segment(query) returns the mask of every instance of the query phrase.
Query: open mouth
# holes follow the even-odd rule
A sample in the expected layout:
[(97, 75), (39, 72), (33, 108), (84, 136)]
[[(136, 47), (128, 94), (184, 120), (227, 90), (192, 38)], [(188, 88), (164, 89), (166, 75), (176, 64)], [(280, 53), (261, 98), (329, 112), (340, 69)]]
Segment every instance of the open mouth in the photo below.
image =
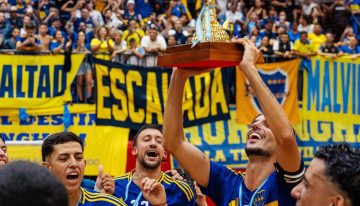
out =
[(73, 172), (69, 173), (66, 177), (66, 179), (72, 181), (76, 181), (79, 177), (79, 173), (77, 172)]
[(150, 157), (157, 157), (158, 155), (157, 151), (155, 150), (150, 150), (146, 152), (146, 155)]

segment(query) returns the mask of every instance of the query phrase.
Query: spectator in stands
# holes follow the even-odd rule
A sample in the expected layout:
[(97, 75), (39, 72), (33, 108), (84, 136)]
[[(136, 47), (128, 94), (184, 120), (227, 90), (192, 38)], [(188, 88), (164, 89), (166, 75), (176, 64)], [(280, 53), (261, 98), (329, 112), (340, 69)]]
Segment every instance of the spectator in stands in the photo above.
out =
[(360, 38), (359, 32), (360, 24), (359, 26), (360, 20), (360, 1), (358, 0), (354, 0), (349, 2), (349, 5), (351, 13), (350, 22), (355, 34), (356, 34), (358, 39)]
[(159, 53), (164, 52), (165, 52), (166, 48), (166, 42), (164, 38), (161, 34), (158, 33), (158, 27), (155, 26), (157, 25), (151, 24), (148, 29), (148, 35), (144, 36), (141, 40), (141, 47), (143, 47), (147, 55), (144, 60), (144, 65), (150, 67), (157, 66), (157, 58)]
[(169, 35), (167, 43), (169, 47), (172, 46), (176, 46), (177, 45), (176, 38), (174, 35), (174, 34), (170, 35)]
[(141, 15), (142, 18), (146, 18), (150, 16), (153, 11), (153, 6), (156, 2), (157, 1), (141, 0), (136, 0), (135, 8), (135, 12)]
[(10, 23), (6, 20), (4, 12), (0, 12), (0, 45), (2, 44), (5, 39), (10, 37), (11, 33), (11, 27)]
[(5, 49), (15, 50), (16, 49), (17, 37), (18, 37), (20, 33), (20, 29), (19, 29), (15, 27), (16, 28), (13, 28), (12, 34), (11, 38), (5, 39), (3, 46), (4, 50)]
[(267, 18), (267, 13), (265, 9), (264, 10), (264, 6), (262, 0), (255, 0), (254, 2), (254, 6), (251, 7), (247, 12), (247, 19), (251, 18), (250, 17), (249, 15), (252, 15), (252, 12), (256, 12), (255, 13), (260, 19), (264, 19)]
[(46, 17), (43, 22), (44, 23), (49, 24), (47, 25), (51, 25), (53, 22), (58, 20), (59, 18), (60, 20), (60, 14), (59, 9), (55, 7), (51, 7), (49, 11), (51, 12), (46, 16)]
[(278, 27), (282, 27), (284, 28), (286, 32), (288, 32), (290, 27), (290, 23), (287, 21), (285, 20), (287, 19), (286, 14), (284, 11), (281, 11), (279, 14), (278, 21), (275, 22), (275, 26)]
[(51, 5), (50, 1), (48, 0), (42, 0), (44, 1), (40, 1), (38, 6), (40, 13), (44, 12), (43, 16), (44, 15), (45, 16), (49, 16)]
[(123, 39), (127, 42), (128, 48), (129, 46), (129, 40), (132, 38), (134, 38), (137, 46), (140, 46), (140, 43), (142, 38), (145, 34), (143, 30), (138, 28), (137, 27), (136, 20), (130, 20), (128, 25), (128, 29), (124, 31), (123, 35)]
[(246, 20), (246, 16), (243, 14), (241, 6), (239, 9), (238, 6), (238, 2), (236, 1), (231, 1), (230, 5), (230, 9), (225, 12), (225, 20), (230, 22), (229, 23), (233, 26), (233, 33), (238, 36), (240, 34), (242, 26), (243, 26)]
[(64, 31), (61, 20), (60, 18), (56, 18), (58, 19), (54, 19), (50, 27), (48, 27), (49, 31), (48, 32), (49, 35), (54, 36), (55, 32), (58, 30), (62, 31), (63, 36), (67, 37), (67, 33)]
[[(310, 22), (312, 22), (311, 17), (303, 15), (302, 15), (299, 20), (299, 23), (298, 28), (299, 32), (304, 31), (305, 31), (309, 34), (313, 33), (314, 28), (315, 26)], [(320, 25), (319, 23), (318, 25)]]
[(12, 27), (22, 28), (23, 26), (23, 22), (22, 18), (17, 15), (17, 7), (15, 6), (11, 6), (10, 9), (10, 18), (9, 20)]
[(332, 23), (331, 25), (333, 33), (335, 36), (335, 42), (339, 41), (340, 38), (344, 30), (350, 23), (349, 19), (351, 12), (350, 14), (350, 9), (344, 0), (335, 0), (331, 6), (330, 7)]
[(274, 24), (272, 20), (271, 19), (267, 19), (265, 23), (265, 27), (264, 31), (262, 31), (260, 32), (258, 37), (260, 40), (265, 36), (266, 36), (270, 39), (269, 40), (270, 45), (273, 45), (274, 42), (277, 38), (277, 34), (273, 32), (273, 26)]
[(122, 21), (118, 19), (118, 18), (113, 12), (111, 9), (108, 9), (104, 11), (105, 25), (108, 28), (119, 28), (123, 23)]
[(25, 15), (26, 5), (24, 0), (16, 0), (16, 2), (17, 12), (18, 16), (23, 17)]
[(142, 65), (142, 60), (145, 54), (145, 50), (141, 47), (138, 47), (134, 38), (132, 38), (128, 41), (130, 41), (130, 47), (126, 53), (125, 51), (126, 64), (133, 65), (143, 66)]
[(104, 60), (109, 60), (112, 53), (114, 49), (114, 43), (112, 39), (108, 36), (109, 33), (107, 28), (103, 26), (101, 27), (99, 27), (97, 31), (97, 37), (92, 39), (90, 44), (91, 48), (91, 51), (97, 53), (95, 56), (97, 58), (106, 59)]
[(90, 16), (95, 26), (103, 26), (104, 24), (104, 22), (101, 12), (98, 11), (94, 9), (94, 5), (95, 6), (93, 1), (91, 0), (86, 3), (86, 8), (88, 9), (89, 13)]
[(324, 34), (322, 34), (322, 28), (320, 24), (318, 23), (314, 25), (314, 28), (313, 33), (307, 33), (309, 34), (309, 38), (310, 42), (313, 46), (315, 51), (318, 51), (321, 45), (325, 42), (326, 38)]
[(127, 3), (127, 9), (125, 10), (124, 19), (128, 20), (132, 20), (133, 19), (140, 23), (140, 28), (142, 25), (142, 18), (141, 14), (140, 14), (136, 12), (135, 11), (135, 1), (133, 0), (128, 0)]
[[(92, 84), (93, 80), (92, 73), (92, 66), (90, 60), (89, 54), (91, 53), (90, 45), (86, 43), (86, 37), (84, 31), (80, 31), (78, 34), (77, 41), (75, 46), (74, 51), (75, 52), (85, 53), (86, 54), (84, 59), (79, 68), (77, 75), (77, 94), (80, 103), (84, 103), (86, 98), (86, 101), (87, 103), (92, 104), (94, 103), (94, 99), (92, 95)], [(86, 90), (86, 94), (85, 96), (83, 91), (84, 85), (84, 81), (85, 83)]]
[[(247, 16), (249, 16), (243, 26), (243, 29), (245, 29), (247, 33), (250, 33), (255, 29), (257, 30), (257, 34), (258, 36), (258, 29), (256, 28), (260, 28), (260, 23), (258, 15), (254, 12), (251, 12), (253, 13)], [(247, 27), (247, 31), (246, 29)], [(248, 34), (250, 35), (252, 34)]]
[(314, 50), (314, 45), (309, 43), (311, 42), (308, 40), (308, 36), (306, 32), (307, 31), (304, 31), (300, 32), (300, 39), (296, 40), (294, 44), (294, 48), (293, 48), (295, 55), (296, 55), (302, 59), (299, 70), (298, 77), (298, 100), (302, 101), (303, 99), (302, 93), (303, 91), (303, 73), (304, 69), (308, 71), (309, 71), (311, 64), (310, 57), (313, 56), (317, 54), (316, 50)]
[(60, 30), (57, 30), (55, 33), (54, 37), (53, 35), (53, 39), (50, 43), (50, 51), (54, 54), (59, 54), (57, 53), (64, 52), (66, 48), (67, 49), (71, 48), (72, 41), (67, 41)]
[(186, 14), (186, 9), (184, 5), (181, 1), (182, 0), (170, 0), (169, 7), (167, 11), (166, 10), (166, 15), (169, 19), (171, 16), (175, 16), (179, 18), (180, 18), (182, 14)]
[(19, 51), (38, 51), (41, 49), (40, 42), (39, 40), (34, 37), (35, 25), (31, 23), (27, 24), (25, 24), (25, 35), (22, 35), (18, 36), (17, 41), (16, 49)]
[(312, 206), (327, 205), (356, 206), (360, 205), (360, 200), (359, 196), (360, 192), (360, 152), (359, 148), (352, 147), (347, 143), (341, 143), (339, 144), (333, 144), (320, 147), (305, 173), (302, 183), (297, 185), (291, 192), (293, 198), (297, 200), (296, 206)]
[(352, 37), (356, 36), (353, 31), (353, 28), (350, 26), (348, 26), (344, 31), (341, 37), (340, 36), (340, 41), (338, 42), (337, 43), (338, 46), (347, 45), (349, 42), (351, 37)]
[(294, 42), (298, 39), (300, 38), (300, 33), (298, 29), (298, 23), (297, 21), (293, 21), (289, 31), (288, 33), (290, 41), (293, 42)]
[(28, 205), (29, 206), (63, 206), (68, 205), (68, 199), (65, 187), (56, 177), (45, 168), (37, 164), (23, 161), (17, 161), (4, 166), (0, 171), (0, 199), (1, 205), (12, 206)]
[(278, 14), (282, 11), (285, 11), (287, 16), (293, 15), (291, 14), (292, 12), (292, 0), (272, 0), (271, 3), (271, 4), (275, 9)]
[(319, 47), (318, 54), (319, 55), (330, 58), (337, 58), (337, 57), (342, 55), (344, 53), (338, 49), (338, 48), (334, 43), (334, 34), (330, 32), (327, 32), (325, 36), (326, 36), (326, 39), (324, 43)]
[(184, 34), (183, 25), (181, 21), (182, 20), (176, 20), (174, 23), (175, 34), (174, 35), (176, 39), (176, 44), (178, 45), (185, 44), (186, 40), (186, 38)]
[(273, 46), (269, 44), (269, 38), (266, 36), (265, 36), (261, 39), (260, 46), (257, 48), (265, 55), (272, 55), (273, 53)]
[(302, 7), (302, 14), (306, 16), (313, 16), (311, 15), (315, 12), (319, 12), (318, 4), (314, 3), (313, 0), (303, 0)]
[(52, 41), (53, 37), (49, 35), (48, 34), (48, 28), (47, 24), (43, 23), (41, 23), (39, 27), (39, 34), (34, 36), (40, 41), (41, 50), (45, 51), (49, 50), (50, 46), (50, 42)]
[(124, 63), (124, 60), (122, 55), (126, 50), (127, 52), (127, 45), (126, 41), (122, 39), (123, 32), (120, 30), (116, 30), (114, 36), (114, 52), (113, 52), (111, 57), (112, 61), (120, 63)]
[(284, 32), (279, 35), (279, 41), (276, 41), (273, 46), (273, 50), (275, 55), (284, 59), (287, 59), (292, 57), (293, 43), (289, 41), (289, 37), (287, 33), (285, 32)]
[(72, 18), (71, 16), (71, 21), (75, 22), (74, 23), (74, 28), (77, 28), (81, 22), (84, 22), (86, 26), (86, 32), (93, 31), (95, 29), (95, 25), (90, 17), (88, 8), (87, 10), (85, 7), (81, 9), (81, 17), (76, 19), (75, 14), (74, 12)]
[(360, 54), (360, 47), (358, 45), (358, 41), (356, 37), (354, 36), (352, 37), (350, 37), (349, 40), (348, 44), (346, 45), (341, 46), (340, 49), (343, 53), (351, 55), (352, 58), (355, 58), (359, 56)]
[(299, 39), (295, 41), (293, 49), (295, 54), (300, 57), (305, 59), (309, 59), (312, 56), (316, 55), (316, 51), (313, 44), (310, 44), (307, 33), (305, 31), (301, 31), (303, 32), (300, 32), (300, 39)]
[(7, 151), (7, 146), (4, 138), (0, 133), (0, 170), (2, 166), (6, 165), (9, 161)]

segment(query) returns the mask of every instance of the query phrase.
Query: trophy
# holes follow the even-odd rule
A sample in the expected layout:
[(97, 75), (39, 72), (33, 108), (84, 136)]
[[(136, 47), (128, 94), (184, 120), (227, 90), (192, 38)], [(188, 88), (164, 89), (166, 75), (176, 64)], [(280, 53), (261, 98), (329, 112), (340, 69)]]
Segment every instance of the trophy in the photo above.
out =
[[(196, 21), (196, 32), (193, 38), (193, 44), (180, 45), (167, 48), (165, 53), (159, 55), (157, 64), (158, 66), (169, 67), (194, 68), (209, 68), (224, 67), (237, 66), (242, 59), (244, 50), (242, 45), (230, 42), (230, 37), (223, 27), (217, 22), (216, 15), (216, 8), (215, 0), (206, 0), (205, 4), (200, 13)], [(258, 63), (263, 63), (264, 61), (263, 55), (258, 58)]]

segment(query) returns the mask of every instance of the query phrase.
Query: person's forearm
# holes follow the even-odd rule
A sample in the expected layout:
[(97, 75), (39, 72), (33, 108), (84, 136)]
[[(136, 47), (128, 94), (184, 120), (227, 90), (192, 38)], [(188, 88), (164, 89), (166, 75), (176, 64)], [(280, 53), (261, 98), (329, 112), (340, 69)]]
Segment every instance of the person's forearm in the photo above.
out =
[[(171, 122), (171, 126), (165, 125), (163, 129), (164, 141), (164, 145), (170, 152), (175, 150), (179, 142), (183, 141), (182, 136), (183, 138), (183, 124), (182, 103), (183, 99), (184, 87), (187, 77), (183, 75), (176, 70), (172, 72), (180, 73), (179, 75), (175, 74), (172, 75), (170, 83), (168, 95), (166, 104), (166, 108), (164, 114), (164, 122)], [(167, 137), (172, 137), (170, 138), (165, 138)]]

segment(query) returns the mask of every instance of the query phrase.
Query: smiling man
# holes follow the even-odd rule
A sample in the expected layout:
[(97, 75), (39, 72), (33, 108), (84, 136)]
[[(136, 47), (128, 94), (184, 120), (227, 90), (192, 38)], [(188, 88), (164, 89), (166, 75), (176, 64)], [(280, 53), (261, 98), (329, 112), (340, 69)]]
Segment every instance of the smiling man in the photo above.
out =
[(136, 158), (136, 166), (135, 170), (122, 176), (114, 178), (115, 182), (115, 191), (114, 196), (121, 198), (129, 205), (143, 205), (148, 206), (149, 202), (144, 199), (143, 194), (139, 186), (141, 179), (146, 177), (155, 179), (162, 184), (165, 188), (167, 199), (166, 204), (174, 206), (196, 205), (195, 204), (194, 192), (187, 183), (178, 180), (174, 180), (169, 176), (161, 171), (161, 162), (166, 159), (167, 155), (162, 145), (163, 139), (162, 131), (160, 127), (155, 125), (144, 125), (138, 132), (134, 138), (132, 153)]
[(204, 193), (212, 198), (217, 206), (238, 205), (273, 205), (290, 206), (295, 205), (295, 201), (291, 198), (290, 191), (296, 184), (300, 182), (304, 173), (304, 169), (297, 146), (294, 133), (290, 123), (285, 113), (275, 98), (262, 80), (255, 66), (256, 59), (260, 52), (250, 40), (246, 39), (233, 39), (234, 42), (243, 45), (245, 49), (240, 68), (247, 78), (259, 101), (262, 110), (262, 114), (255, 118), (247, 134), (245, 150), (249, 159), (246, 169), (246, 174), (243, 176), (217, 163), (211, 161), (200, 150), (184, 139), (182, 104), (185, 82), (190, 76), (210, 70), (192, 69), (174, 69), (172, 74), (164, 116), (164, 144), (166, 148), (180, 163), (182, 167), (188, 171), (193, 179), (202, 187)]
[(8, 161), (7, 146), (5, 142), (5, 140), (0, 133), (0, 167), (5, 165), (9, 162)]
[[(84, 146), (83, 142), (76, 134), (69, 132), (62, 132), (49, 135), (44, 141), (42, 147), (42, 153), (43, 165), (49, 169), (54, 174), (56, 175), (65, 186), (69, 200), (69, 206), (121, 206), (126, 205), (122, 200), (110, 195), (86, 190), (80, 186), (82, 179), (83, 179), (86, 162), (83, 156)], [(155, 205), (166, 201), (166, 196), (163, 187), (155, 181), (151, 179), (141, 179), (140, 183), (142, 190), (146, 192), (148, 200), (155, 203)]]

